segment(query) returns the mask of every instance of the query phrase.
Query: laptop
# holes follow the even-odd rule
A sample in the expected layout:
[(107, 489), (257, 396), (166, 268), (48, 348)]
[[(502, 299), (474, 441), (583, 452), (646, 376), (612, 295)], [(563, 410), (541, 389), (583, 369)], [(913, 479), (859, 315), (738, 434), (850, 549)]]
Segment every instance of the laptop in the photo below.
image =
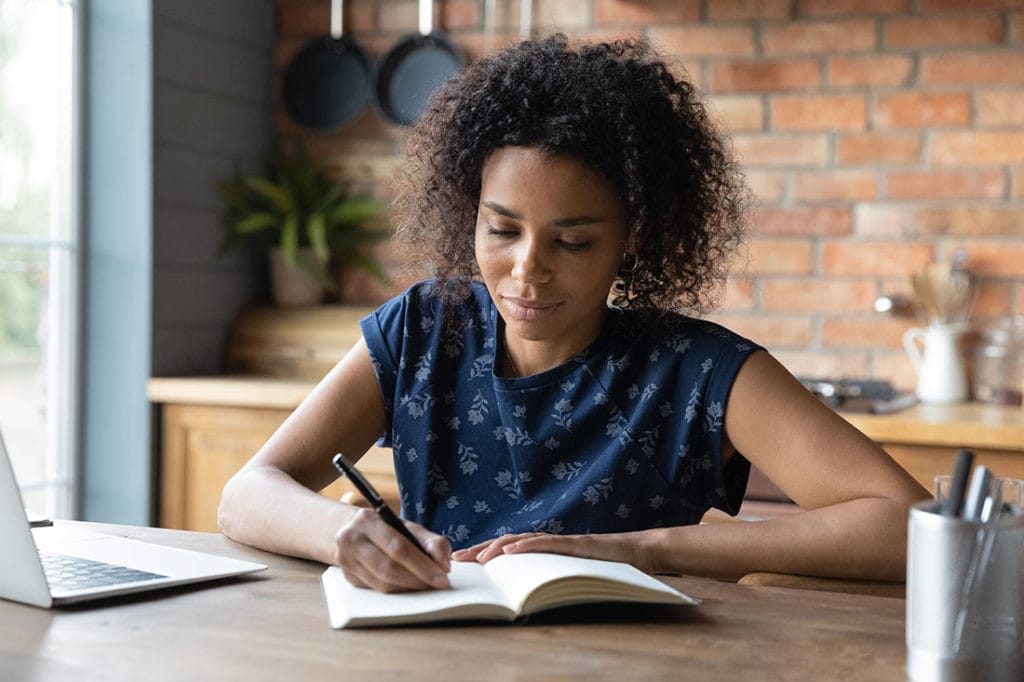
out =
[(164, 546), (65, 526), (61, 524), (34, 528), (30, 525), (3, 440), (0, 434), (0, 544), (5, 558), (0, 563), (0, 598), (47, 608), (86, 601), (247, 574), (267, 569), (264, 564)]

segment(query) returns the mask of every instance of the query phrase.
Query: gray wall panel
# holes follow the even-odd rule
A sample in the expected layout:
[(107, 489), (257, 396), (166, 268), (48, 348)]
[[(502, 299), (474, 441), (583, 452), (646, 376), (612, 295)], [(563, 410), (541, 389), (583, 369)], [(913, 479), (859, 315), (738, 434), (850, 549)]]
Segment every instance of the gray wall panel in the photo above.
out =
[(272, 0), (155, 0), (155, 23), (169, 24), (174, 23), (187, 24), (199, 32), (216, 34), (224, 38), (262, 49), (273, 44), (274, 35)]
[(266, 298), (266, 269), (263, 259), (244, 252), (217, 259), (216, 251), (221, 239), (220, 216), (223, 207), (214, 187), (240, 166), (244, 173), (259, 170), (272, 141), (274, 7), (270, 0), (154, 0), (154, 134), (153, 336), (152, 371), (154, 376), (209, 374), (220, 370), (223, 342), (232, 319), (243, 306)]
[(161, 84), (169, 82), (221, 95), (227, 95), (262, 106), (267, 106), (271, 98), (272, 72), (267, 70), (267, 55), (262, 51), (245, 46), (226, 44), (218, 36), (196, 33), (187, 26), (164, 24), (156, 37), (154, 58), (161, 65), (160, 74)]
[(178, 86), (163, 81), (158, 84), (155, 95), (156, 140), (159, 145), (169, 143), (204, 149), (227, 155), (249, 155), (260, 147), (253, 143), (258, 140), (268, 140), (272, 132), (272, 123), (269, 114), (269, 104), (265, 107), (221, 96), (183, 89)]

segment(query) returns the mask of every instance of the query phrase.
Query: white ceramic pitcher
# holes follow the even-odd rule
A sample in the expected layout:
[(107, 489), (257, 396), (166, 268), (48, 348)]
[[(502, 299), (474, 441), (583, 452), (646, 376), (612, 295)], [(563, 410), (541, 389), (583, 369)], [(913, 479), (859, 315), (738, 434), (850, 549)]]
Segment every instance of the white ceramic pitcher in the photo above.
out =
[(924, 328), (915, 327), (907, 330), (903, 336), (903, 344), (914, 365), (918, 378), (916, 393), (922, 403), (948, 403), (964, 401), (968, 396), (968, 382), (960, 344), (961, 337), (967, 330), (967, 325), (963, 323), (930, 325)]

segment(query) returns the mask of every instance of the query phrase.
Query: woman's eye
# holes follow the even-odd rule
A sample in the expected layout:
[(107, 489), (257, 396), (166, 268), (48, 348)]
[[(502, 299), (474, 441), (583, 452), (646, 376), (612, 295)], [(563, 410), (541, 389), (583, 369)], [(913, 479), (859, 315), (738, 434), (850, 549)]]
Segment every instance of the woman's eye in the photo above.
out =
[(506, 237), (515, 236), (515, 230), (505, 228), (491, 224), (488, 224), (487, 230), (488, 234), (497, 236), (502, 237)]
[(584, 242), (576, 242), (558, 241), (559, 245), (563, 248), (570, 251), (577, 252), (586, 250), (591, 246), (591, 242), (588, 241)]

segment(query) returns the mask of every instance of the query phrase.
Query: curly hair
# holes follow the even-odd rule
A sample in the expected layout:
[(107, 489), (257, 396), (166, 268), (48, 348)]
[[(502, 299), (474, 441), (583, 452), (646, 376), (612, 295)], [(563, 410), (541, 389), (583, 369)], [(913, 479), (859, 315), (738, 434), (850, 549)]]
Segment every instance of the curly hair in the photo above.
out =
[(742, 240), (747, 193), (742, 176), (692, 84), (671, 74), (668, 66), (644, 41), (628, 40), (597, 44), (571, 45), (565, 35), (559, 34), (538, 41), (525, 41), (473, 63), (440, 87), (407, 139), (407, 159), (397, 179), (394, 204), (397, 235), (419, 263), (430, 263), (437, 278), (437, 294), (455, 297), (465, 294), (467, 280), (480, 277), (474, 254), (474, 235), (484, 163), (495, 149), (507, 146), (535, 147), (547, 153), (570, 155), (599, 170), (617, 187), (626, 206), (628, 230), (636, 266), (620, 270), (612, 301), (615, 305), (640, 311), (664, 309), (705, 312), (713, 307), (735, 251)]

